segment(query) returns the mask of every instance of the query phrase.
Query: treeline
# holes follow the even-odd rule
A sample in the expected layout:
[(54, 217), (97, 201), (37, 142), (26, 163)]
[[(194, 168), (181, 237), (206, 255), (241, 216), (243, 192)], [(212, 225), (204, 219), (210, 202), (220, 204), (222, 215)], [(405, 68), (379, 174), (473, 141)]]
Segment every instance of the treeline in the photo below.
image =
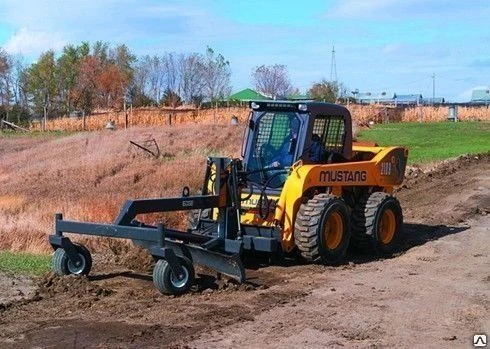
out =
[(205, 100), (214, 101), (222, 99), (231, 93), (230, 81), (231, 71), (229, 62), (220, 54), (216, 53), (208, 47), (204, 53), (165, 53), (161, 55), (137, 57), (126, 45), (113, 46), (99, 41), (92, 45), (85, 41), (78, 45), (66, 45), (58, 56), (53, 50), (43, 52), (35, 63), (28, 65), (22, 57), (10, 55), (0, 48), (0, 118), (24, 124), (31, 116), (48, 118), (80, 113), (89, 114), (97, 109), (123, 109), (129, 103), (135, 107), (142, 106), (177, 106), (184, 103), (199, 105)]
[[(129, 103), (134, 107), (149, 106), (165, 106), (176, 107), (184, 103), (197, 107), (224, 104), (231, 92), (230, 80), (231, 74), (230, 63), (220, 54), (208, 47), (204, 53), (180, 53), (166, 52), (159, 55), (138, 57), (125, 45), (112, 45), (99, 41), (92, 44), (83, 41), (80, 45), (66, 45), (59, 54), (51, 50), (42, 53), (35, 63), (27, 64), (21, 56), (10, 55), (0, 48), (0, 119), (24, 124), (32, 117), (41, 118), (45, 124), (48, 117), (53, 118), (69, 115), (88, 115), (97, 110), (124, 110)], [(257, 91), (272, 99), (294, 98), (307, 98), (332, 102), (345, 102), (349, 99), (346, 87), (341, 84), (324, 80), (315, 83), (303, 94), (292, 85), (286, 66), (280, 64), (255, 66), (251, 72), (251, 83)]]

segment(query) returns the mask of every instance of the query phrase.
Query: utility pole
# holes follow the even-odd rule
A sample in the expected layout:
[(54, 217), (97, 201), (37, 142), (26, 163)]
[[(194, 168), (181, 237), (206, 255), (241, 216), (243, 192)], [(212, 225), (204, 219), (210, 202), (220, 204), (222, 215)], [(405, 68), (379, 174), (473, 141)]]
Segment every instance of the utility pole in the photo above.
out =
[(337, 79), (338, 79), (337, 75), (336, 62), (335, 53), (335, 49), (333, 45), (331, 60), (331, 66), (330, 77), (330, 81), (333, 82), (337, 83)]

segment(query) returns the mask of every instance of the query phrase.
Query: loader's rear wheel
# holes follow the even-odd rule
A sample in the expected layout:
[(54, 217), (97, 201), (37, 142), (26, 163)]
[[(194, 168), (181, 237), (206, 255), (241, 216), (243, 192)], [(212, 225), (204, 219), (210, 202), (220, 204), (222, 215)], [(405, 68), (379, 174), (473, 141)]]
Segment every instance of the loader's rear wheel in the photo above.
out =
[(161, 293), (168, 294), (181, 294), (187, 292), (194, 283), (195, 273), (193, 265), (191, 261), (184, 257), (178, 257), (179, 262), (184, 270), (184, 274), (181, 280), (173, 273), (167, 261), (163, 259), (158, 260), (153, 270), (153, 282), (155, 286)]
[(84, 246), (80, 244), (73, 244), (81, 260), (80, 265), (75, 265), (69, 258), (66, 252), (63, 248), (58, 248), (54, 253), (52, 261), (52, 270), (58, 275), (67, 275), (71, 274), (78, 275), (86, 275), (90, 272), (92, 265), (92, 258), (90, 253), (88, 249)]
[(390, 256), (398, 250), (402, 234), (403, 218), (402, 209), (398, 200), (391, 195), (383, 192), (374, 192), (361, 199), (354, 210), (352, 218), (353, 226), (353, 240), (357, 245), (357, 247), (364, 247), (368, 244), (372, 245), (377, 253), (381, 255)]
[(331, 265), (340, 263), (343, 259), (349, 244), (350, 236), (350, 221), (347, 207), (343, 200), (329, 194), (319, 194), (301, 205), (296, 218), (294, 235), (296, 244), (303, 258), (312, 262), (320, 262)]

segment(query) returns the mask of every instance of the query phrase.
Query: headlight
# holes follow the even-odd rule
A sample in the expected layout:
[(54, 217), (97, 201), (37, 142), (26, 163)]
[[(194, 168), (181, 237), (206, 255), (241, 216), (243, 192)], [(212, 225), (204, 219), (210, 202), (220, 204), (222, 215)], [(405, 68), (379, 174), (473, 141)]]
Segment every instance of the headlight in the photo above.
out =
[(307, 105), (305, 104), (298, 104), (298, 110), (303, 111), (307, 111)]

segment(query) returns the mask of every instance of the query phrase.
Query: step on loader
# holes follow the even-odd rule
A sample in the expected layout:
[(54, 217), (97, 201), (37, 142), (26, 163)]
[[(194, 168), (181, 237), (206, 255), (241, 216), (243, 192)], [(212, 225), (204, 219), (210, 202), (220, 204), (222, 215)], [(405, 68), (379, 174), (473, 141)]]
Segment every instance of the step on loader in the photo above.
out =
[[(348, 247), (352, 245), (384, 255), (390, 255), (397, 250), (402, 231), (403, 217), (400, 203), (393, 194), (394, 187), (402, 184), (409, 150), (402, 147), (380, 147), (373, 143), (353, 143), (351, 115), (345, 107), (329, 103), (278, 101), (257, 101), (249, 103), (251, 111), (246, 125), (241, 159), (208, 157), (201, 194), (191, 196), (189, 188), (184, 187), (181, 197), (131, 200), (126, 202), (113, 224), (89, 223), (64, 220), (61, 214), (55, 214), (54, 234), (49, 236), (49, 241), (55, 251), (52, 264), (53, 271), (60, 275), (75, 274), (87, 275), (90, 271), (92, 263), (90, 252), (83, 246), (72, 242), (64, 233), (71, 233), (129, 239), (148, 250), (156, 261), (153, 273), (154, 286), (162, 293), (177, 294), (187, 292), (192, 285), (195, 277), (194, 264), (199, 264), (241, 282), (246, 279), (242, 260), (244, 251), (268, 252), (272, 255), (297, 255), (310, 262), (332, 265), (341, 263)], [(138, 214), (187, 210), (192, 218), (188, 231), (181, 231), (159, 224), (153, 226), (142, 223), (136, 219)]]

